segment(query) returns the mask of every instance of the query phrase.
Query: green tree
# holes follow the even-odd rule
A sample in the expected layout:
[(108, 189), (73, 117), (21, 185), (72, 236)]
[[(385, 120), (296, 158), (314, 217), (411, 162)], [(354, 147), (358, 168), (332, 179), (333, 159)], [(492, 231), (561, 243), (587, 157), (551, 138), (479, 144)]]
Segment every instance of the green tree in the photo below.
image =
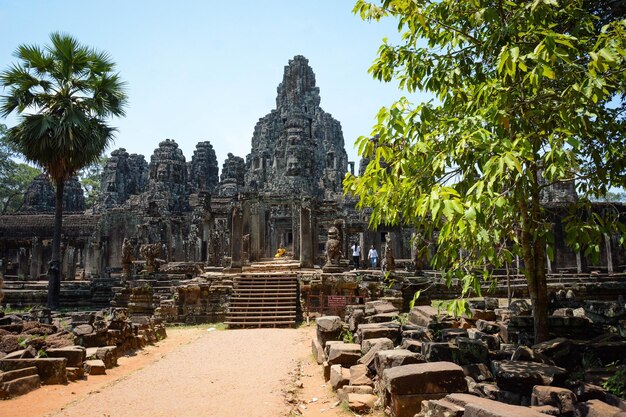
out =
[(84, 191), (85, 197), (86, 207), (91, 208), (99, 201), (101, 194), (101, 179), (104, 168), (108, 160), (108, 157), (102, 156), (94, 163), (87, 166), (81, 170), (78, 176)]
[(114, 116), (123, 116), (126, 97), (124, 86), (109, 55), (80, 44), (78, 40), (67, 34), (53, 33), (49, 36), (51, 43), (42, 48), (36, 45), (20, 45), (14, 55), (19, 61), (0, 74), (0, 83), (8, 93), (0, 98), (0, 114), (5, 117), (14, 112), (18, 113), (18, 124), (7, 131), (7, 139), (27, 160), (41, 167), (48, 174), (55, 185), (55, 215), (52, 256), (48, 274), (48, 303), (50, 307), (58, 307), (60, 288), (60, 247), (64, 182), (82, 168), (96, 161), (111, 142), (115, 129), (107, 125), (107, 119)]
[(21, 208), (24, 198), (24, 193), (34, 178), (41, 172), (27, 164), (16, 162), (13, 158), (17, 156), (15, 152), (7, 141), (6, 136), (7, 129), (5, 125), (0, 124), (0, 213), (8, 213), (17, 211)]
[[(380, 5), (358, 0), (353, 10), (365, 20), (378, 20), (388, 15), (397, 19), (402, 38), (397, 46), (384, 41), (369, 73), (383, 81), (397, 80), (402, 90), (432, 92), (436, 100), (413, 106), (404, 98), (379, 112), (371, 137), (358, 138), (359, 154), (372, 159), (362, 177), (347, 176), (343, 189), (360, 197), (360, 207), (373, 207), (372, 224), (410, 222), (429, 235), (437, 231), (437, 251), (432, 261), (435, 267), (443, 269), (449, 280), (457, 278), (463, 283), (463, 294), (480, 293), (481, 279), (490, 279), (490, 269), (502, 267), (516, 255), (521, 256), (533, 306), (536, 342), (548, 338), (546, 264), (554, 241), (541, 199), (545, 187), (575, 179), (581, 206), (591, 195), (604, 195), (612, 187), (623, 187), (626, 182), (626, 156), (622, 99), (626, 89), (626, 22), (609, 18), (604, 26), (598, 26), (598, 17), (581, 1), (534, 0), (513, 2), (498, 0), (383, 0)], [(585, 223), (573, 222), (566, 226), (574, 250), (582, 248), (576, 240), (601, 236), (611, 223), (599, 220)], [(464, 304), (458, 299), (450, 308), (459, 309)], [(588, 245), (587, 252), (600, 248), (596, 245)]]

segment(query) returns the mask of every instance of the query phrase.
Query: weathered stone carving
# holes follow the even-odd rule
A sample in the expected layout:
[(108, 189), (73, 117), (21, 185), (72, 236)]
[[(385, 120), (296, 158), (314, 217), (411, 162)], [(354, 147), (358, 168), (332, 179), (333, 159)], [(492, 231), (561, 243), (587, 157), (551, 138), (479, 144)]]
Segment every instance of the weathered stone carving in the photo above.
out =
[(111, 155), (104, 168), (101, 183), (101, 204), (105, 207), (112, 207), (124, 204), (131, 195), (139, 194), (145, 190), (148, 178), (148, 165), (143, 155), (133, 154), (129, 155), (124, 148), (120, 148), (111, 152)]
[(129, 238), (124, 238), (122, 246), (122, 256), (121, 263), (123, 271), (123, 276), (128, 279), (131, 275), (132, 267), (132, 263), (134, 260), (134, 248)]
[(246, 160), (246, 185), (248, 189), (268, 192), (279, 195), (294, 193), (318, 197), (341, 192), (341, 181), (347, 169), (347, 156), (340, 124), (319, 107), (320, 101), (319, 89), (316, 85), (315, 76), (305, 57), (295, 56), (285, 68), (283, 78), (277, 90), (276, 109), (260, 119), (255, 128), (252, 140), (252, 149)]
[(85, 210), (85, 201), (83, 189), (77, 176), (74, 176), (65, 182), (63, 198), (63, 207), (65, 212), (81, 212)]
[(219, 193), (220, 196), (234, 196), (238, 194), (243, 187), (246, 167), (243, 158), (236, 156), (231, 153), (229, 153), (223, 165), (222, 172), (220, 176)]
[(328, 231), (328, 237), (325, 245), (326, 255), (326, 263), (323, 268), (323, 272), (337, 272), (341, 269), (340, 264), (341, 256), (342, 258), (341, 242), (339, 239), (339, 231), (335, 226), (331, 226)]
[(146, 260), (146, 270), (149, 274), (157, 271), (158, 265), (156, 259), (161, 255), (162, 251), (162, 245), (159, 243), (154, 243), (152, 244), (144, 244), (140, 246), (140, 253), (142, 257)]
[(218, 172), (219, 170), (215, 152), (210, 142), (205, 141), (197, 144), (192, 159), (189, 163), (189, 186), (191, 192), (204, 192), (213, 193), (217, 186), (219, 181)]
[(30, 212), (36, 212), (40, 213), (47, 212), (53, 212), (55, 204), (55, 195), (53, 187), (46, 174), (40, 174), (35, 178), (26, 191), (24, 198), (24, 202), (21, 211)]
[(393, 254), (392, 245), (392, 240), (391, 236), (388, 232), (385, 236), (385, 241), (386, 241), (384, 249), (383, 263), (382, 266), (383, 270), (388, 271), (395, 271), (395, 259)]

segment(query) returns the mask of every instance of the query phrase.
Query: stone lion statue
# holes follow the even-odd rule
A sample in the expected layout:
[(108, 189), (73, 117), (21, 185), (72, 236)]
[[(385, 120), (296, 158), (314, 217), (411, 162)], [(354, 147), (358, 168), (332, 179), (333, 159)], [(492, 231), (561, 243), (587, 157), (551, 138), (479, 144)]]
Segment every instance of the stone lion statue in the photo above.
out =
[(342, 254), (341, 247), (341, 243), (339, 239), (339, 231), (335, 226), (331, 226), (328, 231), (328, 238), (325, 247), (326, 253), (327, 265), (339, 265)]

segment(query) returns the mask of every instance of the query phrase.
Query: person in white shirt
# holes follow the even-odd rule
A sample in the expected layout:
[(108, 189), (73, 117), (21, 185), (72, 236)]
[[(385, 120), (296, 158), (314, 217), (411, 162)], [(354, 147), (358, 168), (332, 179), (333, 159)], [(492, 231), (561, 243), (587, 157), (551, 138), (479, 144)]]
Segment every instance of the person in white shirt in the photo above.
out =
[(377, 267), (378, 259), (378, 255), (377, 251), (372, 244), (368, 254), (368, 259), (370, 260), (370, 264), (372, 268), (376, 268)]
[(352, 251), (352, 255), (355, 268), (356, 269), (358, 270), (360, 266), (360, 260), (361, 250), (359, 245), (355, 242), (351, 247)]

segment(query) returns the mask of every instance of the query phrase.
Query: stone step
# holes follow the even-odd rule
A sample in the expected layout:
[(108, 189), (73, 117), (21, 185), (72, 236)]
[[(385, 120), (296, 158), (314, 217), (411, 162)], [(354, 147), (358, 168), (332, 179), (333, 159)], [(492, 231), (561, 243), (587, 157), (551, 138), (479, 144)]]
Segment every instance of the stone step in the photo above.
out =
[(241, 306), (235, 306), (231, 305), (230, 310), (230, 311), (237, 310), (293, 310), (293, 306), (291, 305), (270, 305), (248, 306), (249, 305)]

